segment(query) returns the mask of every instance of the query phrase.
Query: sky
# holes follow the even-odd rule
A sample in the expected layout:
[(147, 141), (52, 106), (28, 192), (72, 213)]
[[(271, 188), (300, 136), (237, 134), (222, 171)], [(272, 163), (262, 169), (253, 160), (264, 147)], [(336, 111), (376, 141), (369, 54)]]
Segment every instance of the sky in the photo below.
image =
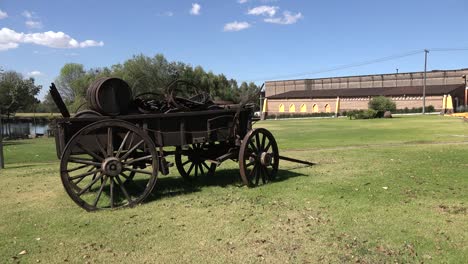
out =
[[(43, 99), (49, 85), (58, 75), (61, 67), (68, 62), (81, 63), (88, 69), (121, 63), (137, 54), (153, 56), (161, 52), (169, 61), (181, 61), (195, 66), (200, 65), (206, 70), (224, 74), (239, 81), (253, 81), (260, 84), (267, 80), (312, 78), (386, 73), (420, 71), (424, 70), (424, 52), (414, 52), (429, 49), (427, 70), (468, 68), (468, 0), (447, 0), (443, 1), (425, 0), (402, 1), (350, 0), (297, 1), (293, 0), (179, 0), (175, 1), (139, 0), (130, 1), (116, 0), (100, 1), (82, 0), (0, 0), (0, 67), (4, 70), (13, 70), (35, 78), (43, 87), (39, 97)], [(406, 54), (410, 55), (354, 67), (341, 67), (345, 65), (355, 65), (381, 58)]]

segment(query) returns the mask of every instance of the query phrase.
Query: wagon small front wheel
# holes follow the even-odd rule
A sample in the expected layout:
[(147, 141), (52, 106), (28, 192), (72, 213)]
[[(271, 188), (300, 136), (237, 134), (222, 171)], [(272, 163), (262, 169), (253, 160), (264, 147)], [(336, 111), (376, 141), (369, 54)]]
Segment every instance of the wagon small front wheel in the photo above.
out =
[(275, 178), (278, 170), (279, 160), (279, 153), (277, 144), (272, 134), (267, 130), (263, 128), (259, 128), (251, 130), (251, 131), (243, 138), (239, 153), (239, 164), (241, 177), (244, 184), (250, 187), (252, 187), (267, 183)]
[(191, 182), (195, 181), (198, 177), (202, 177), (210, 173), (214, 173), (215, 166), (209, 166), (208, 163), (203, 156), (206, 152), (206, 143), (197, 143), (184, 147), (185, 148), (179, 147), (176, 148), (175, 160), (176, 166), (180, 174), (186, 181)]
[(118, 120), (106, 120), (93, 123), (78, 131), (70, 140), (64, 150), (61, 158), (60, 167), (62, 184), (72, 200), (85, 210), (90, 211), (102, 209), (110, 209), (133, 206), (143, 201), (151, 192), (155, 185), (158, 171), (158, 157), (153, 141), (144, 131), (130, 123)]

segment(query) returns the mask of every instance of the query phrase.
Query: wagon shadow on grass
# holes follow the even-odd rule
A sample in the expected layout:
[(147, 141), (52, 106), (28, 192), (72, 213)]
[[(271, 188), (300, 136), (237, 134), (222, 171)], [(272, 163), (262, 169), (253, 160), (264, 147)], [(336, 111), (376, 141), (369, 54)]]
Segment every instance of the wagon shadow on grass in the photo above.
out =
[[(158, 179), (155, 187), (152, 193), (145, 201), (146, 203), (167, 197), (171, 197), (193, 193), (202, 191), (203, 188), (211, 186), (226, 187), (230, 186), (241, 187), (243, 186), (238, 169), (218, 169), (213, 176), (207, 176), (199, 178), (194, 182), (190, 183), (186, 181), (181, 177), (177, 176), (173, 177), (162, 177)], [(307, 176), (307, 175), (289, 170), (285, 170), (279, 169), (275, 180), (274, 180), (267, 184), (273, 184), (287, 180), (291, 178), (302, 176)], [(257, 188), (262, 188), (262, 186), (258, 186)]]

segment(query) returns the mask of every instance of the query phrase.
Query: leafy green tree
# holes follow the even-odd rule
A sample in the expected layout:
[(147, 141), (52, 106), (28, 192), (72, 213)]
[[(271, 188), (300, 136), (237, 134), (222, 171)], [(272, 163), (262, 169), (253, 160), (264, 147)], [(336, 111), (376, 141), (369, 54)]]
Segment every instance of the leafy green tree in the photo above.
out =
[[(148, 92), (157, 94), (164, 95), (166, 86), (173, 81), (177, 79), (185, 80), (192, 83), (203, 91), (208, 92), (216, 100), (226, 100), (238, 103), (243, 100), (252, 99), (258, 106), (258, 87), (254, 83), (242, 84), (240, 88), (235, 80), (229, 79), (224, 75), (206, 71), (200, 66), (194, 66), (181, 62), (169, 62), (161, 53), (151, 57), (142, 54), (136, 55), (122, 63), (113, 65), (109, 68), (101, 68), (85, 70), (82, 64), (71, 63), (64, 65), (57, 80), (56, 84), (71, 112), (76, 111), (85, 102), (86, 90), (91, 83), (98, 78), (108, 76), (119, 77), (126, 81), (132, 89), (134, 95)], [(190, 94), (189, 86), (180, 86), (177, 91), (180, 95), (184, 96)], [(53, 109), (50, 98), (46, 97), (44, 104), (49, 108)]]
[(0, 74), (0, 112), (9, 116), (14, 113), (20, 110), (29, 110), (33, 109), (34, 105), (40, 102), (34, 97), (40, 92), (41, 86), (35, 84), (34, 78), (24, 79), (21, 74), (13, 71), (8, 71)]
[(83, 97), (86, 93), (87, 87), (83, 86), (83, 83), (79, 80), (84, 77), (86, 73), (82, 64), (72, 63), (67, 63), (61, 68), (59, 76), (56, 78), (55, 83), (62, 97), (67, 104), (74, 101), (76, 97)]

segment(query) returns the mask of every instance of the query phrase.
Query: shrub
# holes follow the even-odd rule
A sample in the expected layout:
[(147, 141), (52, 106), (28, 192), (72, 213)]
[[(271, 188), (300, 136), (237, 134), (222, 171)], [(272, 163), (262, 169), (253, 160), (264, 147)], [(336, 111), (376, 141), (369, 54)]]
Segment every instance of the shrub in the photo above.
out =
[(348, 118), (351, 119), (369, 119), (376, 118), (378, 111), (371, 109), (367, 109), (369, 110), (356, 110), (348, 111), (347, 114)]
[(376, 97), (375, 97), (370, 100), (368, 105), (369, 109), (372, 109), (378, 112), (378, 116), (382, 118), (385, 111), (390, 111), (392, 112), (396, 110), (396, 104), (388, 98), (383, 96), (378, 96)]
[[(412, 107), (414, 108), (409, 109), (406, 107), (403, 109), (398, 109), (392, 112), (395, 113), (422, 113), (422, 107), (417, 107), (419, 108)], [(426, 112), (434, 112), (436, 111), (434, 106), (432, 105), (430, 105), (426, 107)]]

